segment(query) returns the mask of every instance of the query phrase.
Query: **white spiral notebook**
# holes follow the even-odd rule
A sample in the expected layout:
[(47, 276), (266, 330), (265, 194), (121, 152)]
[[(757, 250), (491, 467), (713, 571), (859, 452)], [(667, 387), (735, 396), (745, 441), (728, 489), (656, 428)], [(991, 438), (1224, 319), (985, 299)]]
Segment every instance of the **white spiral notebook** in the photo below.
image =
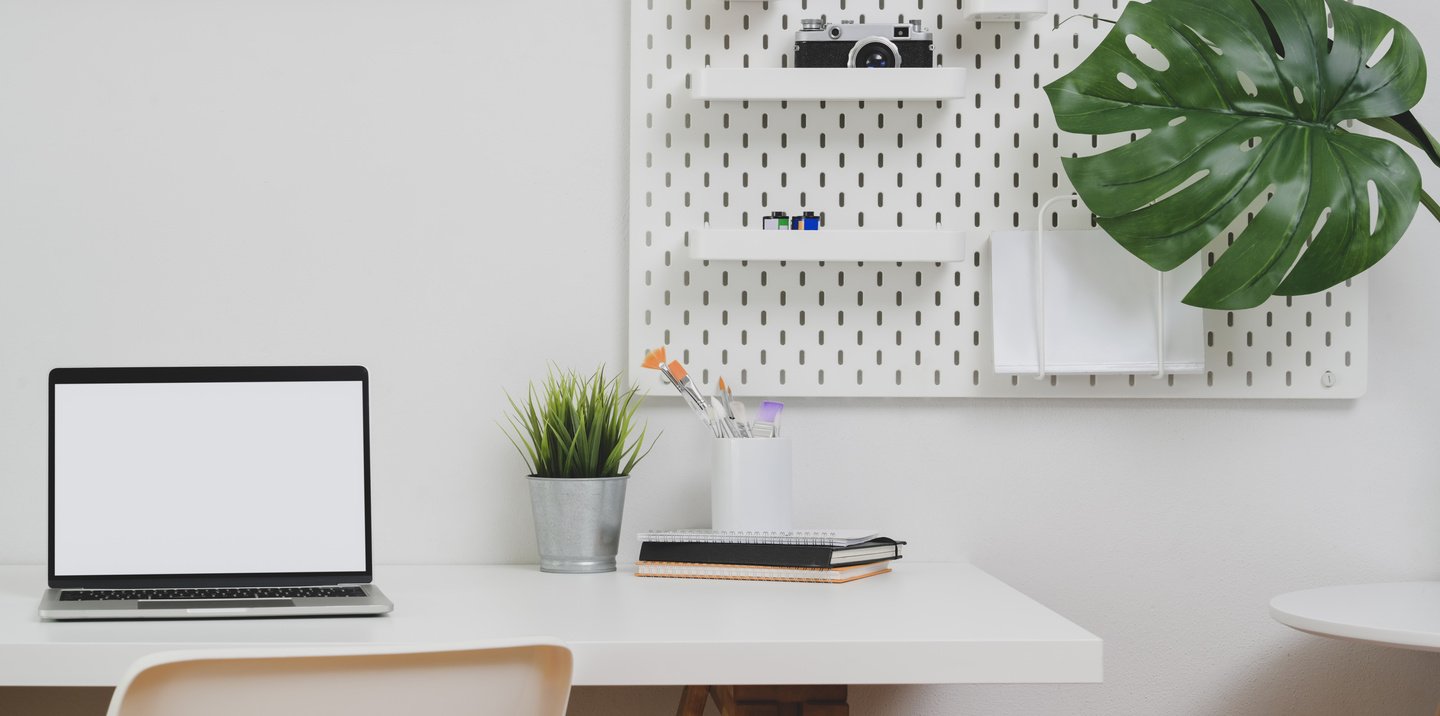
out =
[(637, 538), (642, 542), (703, 542), (745, 544), (784, 544), (838, 547), (848, 547), (866, 542), (879, 536), (878, 531), (862, 529), (769, 531), (732, 531), (705, 529), (680, 529), (640, 532)]

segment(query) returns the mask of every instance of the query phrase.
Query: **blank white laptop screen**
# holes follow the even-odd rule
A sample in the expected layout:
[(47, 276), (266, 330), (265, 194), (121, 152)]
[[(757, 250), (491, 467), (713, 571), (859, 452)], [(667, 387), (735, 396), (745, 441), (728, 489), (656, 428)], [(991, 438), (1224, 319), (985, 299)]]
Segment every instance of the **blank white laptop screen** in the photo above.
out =
[(366, 571), (367, 547), (363, 383), (356, 381), (325, 381), (59, 384), (54, 386), (54, 576), (216, 574)]

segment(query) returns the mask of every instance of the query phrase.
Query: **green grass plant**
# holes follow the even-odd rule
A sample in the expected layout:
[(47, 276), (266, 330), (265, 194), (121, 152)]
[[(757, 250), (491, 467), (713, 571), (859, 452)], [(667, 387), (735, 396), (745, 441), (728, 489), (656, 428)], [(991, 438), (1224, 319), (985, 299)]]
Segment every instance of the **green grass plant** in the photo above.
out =
[(623, 390), (619, 377), (607, 378), (603, 365), (588, 377), (572, 370), (562, 371), (553, 366), (545, 380), (538, 386), (532, 381), (522, 401), (506, 393), (513, 412), (507, 416), (511, 429), (501, 428), (521, 455), (532, 477), (583, 478), (627, 476), (653, 447), (654, 439), (645, 448), (646, 426), (637, 425), (636, 412), (644, 398), (635, 387)]

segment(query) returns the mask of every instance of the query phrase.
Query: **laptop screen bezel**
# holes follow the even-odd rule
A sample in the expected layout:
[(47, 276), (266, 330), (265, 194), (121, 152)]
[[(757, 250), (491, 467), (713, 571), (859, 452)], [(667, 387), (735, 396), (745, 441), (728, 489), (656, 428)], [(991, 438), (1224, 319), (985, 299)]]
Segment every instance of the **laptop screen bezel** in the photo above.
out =
[[(370, 583), (373, 577), (371, 530), (370, 450), (368, 396), (368, 370), (361, 366), (264, 366), (260, 367), (160, 367), (56, 368), (49, 373), (48, 584), (53, 588), (260, 587), (297, 586)], [(361, 382), (363, 435), (365, 566), (363, 571), (254, 573), (56, 575), (55, 570), (55, 397), (57, 384), (203, 383), (286, 382), (356, 382)]]

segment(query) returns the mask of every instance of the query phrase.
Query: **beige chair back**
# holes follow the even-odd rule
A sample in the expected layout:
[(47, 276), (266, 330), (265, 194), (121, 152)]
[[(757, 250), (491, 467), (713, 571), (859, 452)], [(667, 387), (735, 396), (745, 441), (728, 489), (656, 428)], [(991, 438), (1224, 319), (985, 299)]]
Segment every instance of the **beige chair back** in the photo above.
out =
[(451, 715), (564, 716), (572, 673), (572, 654), (562, 643), (546, 640), (525, 640), (425, 649), (346, 647), (285, 647), (163, 652), (140, 659), (114, 693), (107, 716), (288, 716), (294, 714), (344, 714), (348, 716), (447, 716)]

